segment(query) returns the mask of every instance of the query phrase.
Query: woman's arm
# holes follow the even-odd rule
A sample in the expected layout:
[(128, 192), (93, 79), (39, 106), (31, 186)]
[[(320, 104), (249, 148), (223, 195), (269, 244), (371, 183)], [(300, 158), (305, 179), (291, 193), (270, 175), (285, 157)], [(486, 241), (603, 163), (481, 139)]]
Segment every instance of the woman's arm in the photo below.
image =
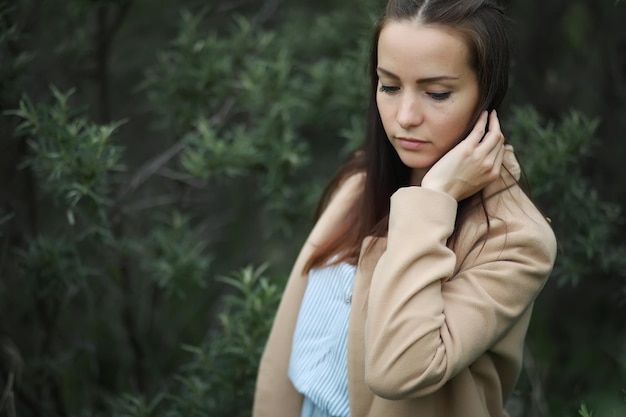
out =
[(365, 336), (365, 378), (372, 391), (382, 397), (393, 399), (425, 395), (438, 389), (461, 370), (467, 367), (497, 342), (516, 322), (531, 305), (551, 271), (556, 253), (555, 237), (549, 226), (517, 186), (490, 198), (490, 209), (498, 218), (490, 218), (490, 227), (474, 219), (476, 232), (464, 234), (466, 240), (457, 243), (463, 248), (457, 252), (466, 254), (459, 272), (453, 276), (457, 261), (455, 253), (445, 245), (454, 228), (457, 203), (449, 194), (418, 187), (401, 188), (392, 197), (387, 248), (374, 270), (370, 287)]

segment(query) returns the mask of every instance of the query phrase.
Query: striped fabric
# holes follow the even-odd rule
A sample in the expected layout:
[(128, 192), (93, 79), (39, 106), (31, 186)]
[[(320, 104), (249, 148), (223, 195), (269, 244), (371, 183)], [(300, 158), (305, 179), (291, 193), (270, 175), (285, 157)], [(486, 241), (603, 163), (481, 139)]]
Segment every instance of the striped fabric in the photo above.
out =
[(347, 333), (352, 291), (355, 273), (355, 267), (346, 263), (342, 263), (319, 269), (311, 270), (298, 318), (293, 343), (289, 367), (289, 376), (295, 388), (305, 396), (301, 417), (350, 417), (347, 382)]

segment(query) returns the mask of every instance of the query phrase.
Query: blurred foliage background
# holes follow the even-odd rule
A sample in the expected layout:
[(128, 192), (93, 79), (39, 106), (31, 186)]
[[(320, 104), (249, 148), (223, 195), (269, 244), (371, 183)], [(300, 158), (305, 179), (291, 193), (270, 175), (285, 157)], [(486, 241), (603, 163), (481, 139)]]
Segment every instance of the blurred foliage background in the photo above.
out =
[[(0, 371), (0, 416), (23, 417), (114, 416), (118, 417), (249, 416), (257, 363), (289, 269), (312, 222), (312, 210), (325, 182), (363, 139), (367, 84), (366, 63), (372, 24), (384, 5), (383, 0), (212, 0), (0, 0)], [(508, 408), (513, 417), (626, 416), (626, 259), (623, 223), (626, 133), (626, 2), (611, 0), (511, 0), (505, 3), (515, 23), (515, 49), (510, 93), (503, 112), (504, 127), (525, 168), (533, 195), (552, 223), (559, 239), (559, 257), (551, 279), (538, 299), (528, 339), (524, 372)]]

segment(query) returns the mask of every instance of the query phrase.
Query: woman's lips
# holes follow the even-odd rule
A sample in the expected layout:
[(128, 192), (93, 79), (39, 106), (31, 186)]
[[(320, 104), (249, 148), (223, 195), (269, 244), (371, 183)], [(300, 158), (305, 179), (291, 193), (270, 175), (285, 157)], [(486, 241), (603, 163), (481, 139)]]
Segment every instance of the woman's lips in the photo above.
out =
[(419, 150), (423, 148), (427, 143), (427, 142), (409, 138), (403, 138), (397, 137), (396, 140), (400, 147), (407, 150)]

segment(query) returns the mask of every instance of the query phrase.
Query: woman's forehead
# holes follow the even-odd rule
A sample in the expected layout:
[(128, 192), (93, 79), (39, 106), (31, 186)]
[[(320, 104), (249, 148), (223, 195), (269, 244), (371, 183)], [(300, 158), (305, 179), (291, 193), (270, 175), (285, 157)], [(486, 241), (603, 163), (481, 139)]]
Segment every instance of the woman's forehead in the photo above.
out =
[(438, 76), (442, 73), (452, 76), (459, 76), (472, 70), (469, 65), (469, 51), (464, 38), (460, 33), (437, 25), (424, 25), (415, 21), (392, 21), (385, 25), (381, 31), (378, 42), (378, 66), (401, 77), (405, 74), (419, 78)]

